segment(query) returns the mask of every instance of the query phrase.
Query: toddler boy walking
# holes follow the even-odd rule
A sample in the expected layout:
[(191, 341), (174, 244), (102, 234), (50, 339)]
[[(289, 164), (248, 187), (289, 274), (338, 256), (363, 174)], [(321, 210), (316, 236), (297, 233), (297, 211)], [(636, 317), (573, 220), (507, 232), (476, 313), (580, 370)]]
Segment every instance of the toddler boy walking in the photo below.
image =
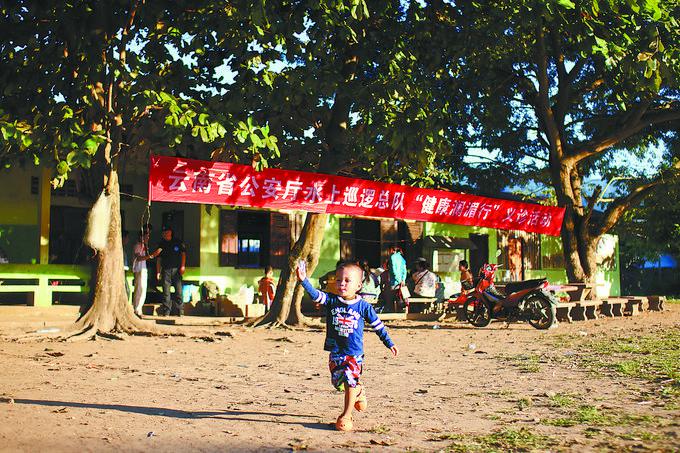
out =
[(363, 347), (363, 333), (365, 321), (374, 330), (385, 346), (391, 350), (394, 356), (398, 356), (398, 349), (389, 336), (386, 328), (371, 305), (356, 294), (363, 285), (363, 271), (360, 266), (354, 263), (340, 264), (336, 269), (337, 294), (327, 293), (315, 289), (307, 278), (304, 264), (297, 267), (297, 278), (313, 300), (325, 307), (326, 323), (326, 335), (324, 349), (330, 352), (329, 363), (332, 385), (339, 390), (344, 389), (344, 410), (335, 423), (336, 430), (349, 431), (353, 427), (352, 410), (364, 411), (367, 406), (366, 392), (359, 380), (362, 372), (364, 352)]

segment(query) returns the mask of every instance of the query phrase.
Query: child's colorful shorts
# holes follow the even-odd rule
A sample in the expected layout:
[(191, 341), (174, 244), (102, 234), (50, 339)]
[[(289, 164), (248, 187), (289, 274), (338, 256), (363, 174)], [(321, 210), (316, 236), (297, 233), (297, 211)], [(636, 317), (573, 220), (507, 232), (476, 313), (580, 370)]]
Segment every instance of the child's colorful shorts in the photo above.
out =
[(341, 390), (345, 384), (352, 388), (356, 387), (359, 382), (363, 367), (363, 355), (359, 356), (337, 356), (329, 355), (329, 368), (331, 375), (331, 383), (336, 389)]

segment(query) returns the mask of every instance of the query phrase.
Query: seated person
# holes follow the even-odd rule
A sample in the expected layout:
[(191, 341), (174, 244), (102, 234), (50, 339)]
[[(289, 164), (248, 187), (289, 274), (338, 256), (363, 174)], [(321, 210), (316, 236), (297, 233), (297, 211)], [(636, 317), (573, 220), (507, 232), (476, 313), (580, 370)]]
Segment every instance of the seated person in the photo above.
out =
[(434, 297), (438, 300), (434, 301), (438, 304), (443, 303), (446, 298), (445, 293), (445, 285), (440, 276), (436, 274), (436, 284), (435, 295)]
[(412, 275), (414, 286), (414, 290), (413, 292), (415, 297), (434, 298), (436, 293), (437, 277), (434, 273), (429, 270), (429, 263), (423, 258), (419, 258), (416, 262), (416, 268)]
[(366, 260), (361, 260), (360, 265), (363, 271), (363, 278), (362, 287), (358, 293), (363, 299), (372, 304), (374, 304), (378, 301), (378, 297), (380, 293), (380, 282), (379, 277), (372, 273), (369, 265)]
[(469, 266), (467, 260), (461, 260), (459, 263), (460, 279), (462, 291), (468, 291), (474, 289), (474, 282), (472, 274), (469, 270)]

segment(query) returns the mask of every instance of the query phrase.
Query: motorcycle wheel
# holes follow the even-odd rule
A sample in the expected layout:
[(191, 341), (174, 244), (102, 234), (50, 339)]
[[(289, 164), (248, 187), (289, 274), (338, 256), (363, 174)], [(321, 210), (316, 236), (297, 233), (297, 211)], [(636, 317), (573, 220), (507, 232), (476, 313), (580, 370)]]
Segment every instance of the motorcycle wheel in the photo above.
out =
[(475, 327), (486, 327), (491, 321), (491, 312), (488, 304), (473, 298), (469, 298), (464, 305), (464, 310), (467, 321)]
[(555, 319), (555, 310), (552, 304), (546, 298), (539, 295), (532, 295), (525, 303), (525, 312), (528, 316), (527, 319), (530, 325), (537, 329), (542, 330), (548, 329), (552, 326)]

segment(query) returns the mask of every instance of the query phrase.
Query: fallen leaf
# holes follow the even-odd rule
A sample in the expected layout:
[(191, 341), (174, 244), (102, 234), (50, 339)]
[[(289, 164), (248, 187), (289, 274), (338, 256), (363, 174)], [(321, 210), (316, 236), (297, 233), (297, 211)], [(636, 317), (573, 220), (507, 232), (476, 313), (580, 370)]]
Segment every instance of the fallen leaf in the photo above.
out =
[(278, 338), (269, 338), (266, 340), (270, 341), (283, 342), (294, 343), (294, 341), (287, 337), (282, 337)]
[(370, 442), (371, 444), (375, 445), (386, 446), (390, 446), (394, 444), (384, 440), (379, 440), (371, 439)]

